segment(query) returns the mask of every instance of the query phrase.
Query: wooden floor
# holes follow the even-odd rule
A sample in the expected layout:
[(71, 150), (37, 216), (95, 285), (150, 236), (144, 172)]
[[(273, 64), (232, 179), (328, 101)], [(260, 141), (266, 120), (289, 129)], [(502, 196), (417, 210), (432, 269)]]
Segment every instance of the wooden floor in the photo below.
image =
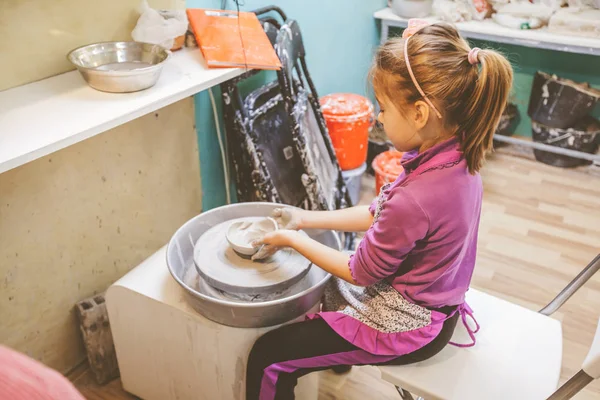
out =
[[(483, 173), (485, 192), (482, 216), (477, 268), (471, 286), (537, 311), (555, 296), (579, 271), (600, 252), (600, 177), (581, 172), (561, 169), (509, 155), (496, 154), (488, 163)], [(554, 316), (563, 322), (564, 342), (563, 381), (579, 370), (591, 343), (600, 312), (600, 274), (598, 274)], [(354, 368), (349, 374), (337, 375), (329, 372), (321, 373), (321, 400), (375, 400), (400, 399), (393, 387), (381, 381), (374, 367)], [(86, 368), (81, 368), (70, 376), (87, 399), (104, 399), (124, 400), (133, 398), (122, 391), (118, 380), (104, 387), (95, 386)], [(600, 380), (574, 398), (578, 400), (600, 399)], [(365, 179), (363, 201), (373, 198), (373, 179)]]

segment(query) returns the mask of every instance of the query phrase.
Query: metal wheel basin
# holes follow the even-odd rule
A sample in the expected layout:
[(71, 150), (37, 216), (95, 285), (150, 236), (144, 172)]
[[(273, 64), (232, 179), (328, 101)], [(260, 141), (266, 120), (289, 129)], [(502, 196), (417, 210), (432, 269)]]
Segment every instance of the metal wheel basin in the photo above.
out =
[[(252, 328), (274, 326), (290, 321), (304, 314), (320, 301), (326, 284), (331, 277), (328, 273), (313, 265), (305, 276), (299, 281), (288, 287), (273, 293), (256, 294), (228, 293), (212, 287), (198, 273), (194, 263), (194, 246), (200, 237), (211, 228), (225, 221), (248, 217), (268, 217), (274, 209), (285, 205), (273, 203), (241, 203), (217, 208), (199, 215), (188, 221), (175, 232), (168, 244), (166, 254), (168, 267), (172, 276), (185, 291), (187, 299), (192, 307), (198, 312), (211, 320), (224, 325), (243, 328)], [(318, 230), (304, 230), (310, 237), (328, 246), (340, 250), (341, 246), (339, 238), (335, 232)]]

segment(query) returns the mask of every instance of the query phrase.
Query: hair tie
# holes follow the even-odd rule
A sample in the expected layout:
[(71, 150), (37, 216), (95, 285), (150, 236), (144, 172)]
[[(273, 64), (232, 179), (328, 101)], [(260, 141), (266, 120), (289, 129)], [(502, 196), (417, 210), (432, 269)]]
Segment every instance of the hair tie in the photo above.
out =
[(415, 18), (412, 18), (408, 21), (406, 29), (403, 31), (402, 38), (408, 38), (413, 35), (421, 29), (425, 27), (430, 25), (430, 24), (427, 20)]
[(471, 49), (468, 54), (468, 60), (471, 65), (474, 65), (479, 63), (478, 54), (481, 49), (477, 47), (475, 47)]
[(404, 55), (405, 61), (409, 74), (414, 85), (423, 98), (426, 102), (434, 111), (438, 118), (442, 119), (442, 116), (430, 100), (425, 94), (418, 83), (410, 65), (408, 53), (408, 43), (410, 38), (419, 30), (424, 27), (430, 25), (426, 20), (418, 19), (410, 19), (408, 23), (408, 27), (404, 31), (402, 37), (405, 38), (404, 47)]

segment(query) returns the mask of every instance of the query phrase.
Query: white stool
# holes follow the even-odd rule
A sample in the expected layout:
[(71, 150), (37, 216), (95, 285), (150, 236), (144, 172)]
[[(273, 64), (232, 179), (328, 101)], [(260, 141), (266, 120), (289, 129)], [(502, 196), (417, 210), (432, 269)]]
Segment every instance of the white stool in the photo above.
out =
[[(582, 370), (566, 383), (557, 392), (562, 362), (562, 330), (560, 322), (549, 317), (600, 268), (600, 254), (561, 293), (554, 301), (538, 313), (473, 289), (467, 293), (467, 300), (473, 309), (481, 328), (476, 335), (477, 343), (474, 347), (460, 348), (450, 345), (429, 360), (405, 366), (379, 366), (383, 379), (395, 385), (404, 399), (413, 399), (411, 393), (429, 400), (498, 400), (515, 399), (542, 400), (550, 398), (554, 400), (569, 399), (594, 379), (600, 378), (600, 325), (597, 330), (593, 344)], [(469, 338), (460, 320), (452, 340), (459, 343), (469, 343)]]
[[(257, 338), (275, 327), (263, 328), (235, 328), (218, 324), (197, 313), (186, 301), (183, 290), (171, 276), (167, 268), (165, 246), (111, 286), (106, 293), (106, 302), (123, 386), (125, 390), (145, 400), (245, 400), (245, 379), (247, 358), (251, 348)], [(318, 374), (310, 374), (299, 379), (296, 393), (299, 399), (317, 400), (318, 394)]]

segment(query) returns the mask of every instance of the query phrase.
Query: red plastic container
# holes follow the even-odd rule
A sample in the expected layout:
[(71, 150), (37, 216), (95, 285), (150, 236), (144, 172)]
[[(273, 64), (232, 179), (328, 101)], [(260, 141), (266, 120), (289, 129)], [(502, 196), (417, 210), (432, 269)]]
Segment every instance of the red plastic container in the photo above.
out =
[(358, 168), (366, 162), (369, 132), (374, 122), (374, 106), (368, 99), (359, 95), (347, 93), (338, 93), (325, 96), (320, 99), (321, 107), (336, 154), (341, 169), (345, 171)]
[(403, 171), (403, 168), (401, 164), (401, 159), (404, 153), (394, 150), (389, 150), (378, 155), (373, 161), (372, 166), (375, 172), (376, 182), (376, 196), (380, 193), (382, 186), (388, 183), (393, 183)]

